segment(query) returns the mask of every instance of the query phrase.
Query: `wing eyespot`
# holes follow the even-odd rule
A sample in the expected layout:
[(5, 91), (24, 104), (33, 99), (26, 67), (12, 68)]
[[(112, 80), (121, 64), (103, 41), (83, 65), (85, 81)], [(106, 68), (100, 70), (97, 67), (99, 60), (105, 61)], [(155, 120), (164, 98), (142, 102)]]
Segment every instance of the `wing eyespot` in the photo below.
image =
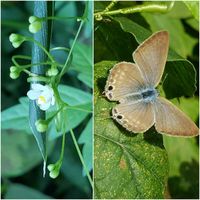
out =
[(121, 115), (117, 115), (116, 118), (120, 120), (124, 117)]
[(109, 92), (111, 90), (113, 90), (113, 86), (110, 85), (108, 88)]
[(108, 98), (111, 99), (112, 99), (112, 93), (108, 93)]

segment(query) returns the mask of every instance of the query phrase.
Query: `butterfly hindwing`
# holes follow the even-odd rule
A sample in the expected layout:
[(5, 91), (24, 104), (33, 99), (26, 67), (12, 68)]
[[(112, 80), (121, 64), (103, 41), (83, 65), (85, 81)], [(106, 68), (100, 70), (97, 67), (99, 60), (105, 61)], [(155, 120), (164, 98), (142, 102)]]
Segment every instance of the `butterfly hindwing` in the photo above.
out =
[(199, 130), (195, 123), (184, 113), (169, 101), (167, 99), (160, 97), (159, 96), (154, 104), (155, 108), (154, 110), (155, 112), (155, 127), (158, 132), (168, 134), (172, 136), (193, 136), (198, 135), (199, 131)]
[(139, 101), (134, 103), (128, 104), (120, 104), (113, 108), (112, 113), (112, 117), (120, 124), (128, 130), (135, 133), (144, 132), (148, 130), (154, 124), (154, 120), (153, 105), (150, 103), (146, 103), (142, 101)]

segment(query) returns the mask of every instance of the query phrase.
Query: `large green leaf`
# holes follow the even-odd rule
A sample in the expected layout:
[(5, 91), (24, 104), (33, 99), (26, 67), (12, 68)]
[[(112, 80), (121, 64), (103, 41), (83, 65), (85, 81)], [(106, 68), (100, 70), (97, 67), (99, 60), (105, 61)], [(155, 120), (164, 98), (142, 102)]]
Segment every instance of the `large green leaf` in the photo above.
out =
[(33, 167), (37, 165), (42, 161), (42, 157), (41, 157), (38, 149), (34, 139), (32, 136), (25, 133), (21, 131), (11, 130), (5, 130), (7, 131), (2, 131), (1, 140), (2, 147), (1, 161), (2, 165), (1, 172), (3, 177), (13, 177), (21, 175), (33, 168)]
[[(92, 134), (93, 126), (93, 122), (92, 117), (87, 124), (85, 128), (81, 134), (78, 141), (80, 145), (81, 144), (84, 144), (82, 151), (84, 161), (89, 172), (90, 171), (92, 170), (92, 161), (93, 155), (92, 155), (93, 150), (92, 143), (93, 139)], [(84, 168), (82, 171), (83, 171), (83, 175), (86, 175)]]
[(5, 199), (51, 199), (51, 197), (41, 193), (42, 192), (40, 192), (36, 190), (21, 184), (11, 184), (8, 188), (7, 193), (6, 191)]
[[(67, 132), (71, 129), (73, 129), (79, 125), (86, 117), (89, 114), (83, 110), (88, 110), (89, 105), (88, 104), (84, 104), (81, 106), (78, 107), (84, 109), (82, 110), (68, 109), (67, 108), (66, 113), (67, 111), (66, 116), (67, 119), (65, 123), (66, 123), (66, 127), (65, 132)], [(52, 140), (62, 135), (62, 132), (57, 132), (56, 129), (54, 121), (53, 121), (50, 126), (49, 135), (49, 139)]]
[(83, 91), (79, 89), (69, 86), (63, 85), (59, 85), (58, 89), (60, 93), (62, 100), (66, 102), (67, 103), (72, 106), (82, 104), (91, 103), (92, 101), (92, 95), (89, 93)]
[[(103, 60), (111, 60), (126, 61), (130, 61), (132, 60), (131, 55), (132, 50), (133, 52), (134, 46), (136, 49), (136, 43), (135, 45), (134, 40), (130, 34), (123, 31), (120, 27), (118, 23), (109, 19), (109, 21), (103, 22), (95, 22), (95, 34), (94, 41), (95, 43), (94, 48), (95, 56), (94, 61), (95, 63), (99, 62)], [(130, 55), (127, 53), (130, 52)]]
[(110, 102), (102, 95), (108, 74), (109, 69), (117, 62), (105, 61), (95, 65), (95, 99), (94, 103), (95, 111), (95, 123), (94, 132), (95, 136), (94, 157), (94, 167), (95, 175), (94, 173), (95, 189), (95, 198), (118, 198), (127, 199), (125, 198), (136, 199), (141, 198), (146, 199), (150, 198), (154, 199), (159, 198), (164, 198), (164, 194), (168, 172), (168, 162), (166, 152), (163, 147), (161, 135), (157, 134), (152, 130), (145, 134), (133, 134), (127, 131), (111, 119), (110, 114), (111, 108), (116, 104)]
[[(1, 113), (1, 128), (4, 129), (25, 130), (23, 131), (30, 132), (29, 122), (28, 117), (28, 101), (26, 103), (27, 104), (19, 104), (9, 108), (5, 110)], [(25, 99), (29, 100), (27, 99), (29, 98), (27, 98)]]
[(77, 42), (75, 45), (73, 53), (72, 70), (75, 70), (79, 72), (78, 78), (82, 81), (88, 86), (92, 88), (92, 49), (90, 46), (80, 43)]

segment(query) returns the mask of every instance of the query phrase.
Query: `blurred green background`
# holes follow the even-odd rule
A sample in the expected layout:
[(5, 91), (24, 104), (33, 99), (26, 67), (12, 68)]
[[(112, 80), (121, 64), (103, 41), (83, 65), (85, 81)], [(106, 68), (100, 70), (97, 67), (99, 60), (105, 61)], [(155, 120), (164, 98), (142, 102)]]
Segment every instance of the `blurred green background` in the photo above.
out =
[[(27, 76), (23, 74), (16, 81), (9, 78), (9, 69), (12, 64), (11, 59), (12, 55), (20, 54), (23, 55), (31, 55), (31, 43), (22, 44), (19, 49), (14, 49), (8, 39), (11, 33), (17, 33), (27, 35), (31, 35), (28, 31), (28, 18), (33, 14), (33, 1), (20, 2), (5, 1), (1, 3), (1, 78), (2, 82), (1, 87), (1, 108), (3, 113), (2, 117), (1, 154), (1, 159), (2, 166), (1, 170), (2, 178), (1, 176), (2, 186), (1, 197), (7, 199), (44, 199), (57, 198), (55, 199), (92, 198), (92, 191), (86, 176), (83, 172), (81, 163), (69, 134), (66, 135), (65, 156), (62, 167), (61, 173), (57, 179), (50, 179), (47, 174), (45, 178), (42, 177), (42, 158), (35, 140), (28, 127), (28, 104), (27, 99), (22, 99), (19, 107), (12, 107), (19, 103), (19, 98), (25, 96), (29, 89), (29, 85), (26, 80)], [(74, 50), (72, 66), (68, 73), (64, 75), (61, 84), (63, 85), (60, 89), (65, 99), (75, 102), (81, 102), (87, 99), (91, 107), (92, 79), (92, 56), (91, 52), (92, 38), (92, 1), (89, 4), (89, 19), (82, 30)], [(91, 158), (92, 152), (92, 148), (91, 144), (92, 138), (92, 131), (91, 114), (78, 114), (73, 115), (76, 119), (70, 121), (75, 121), (74, 130), (77, 140), (79, 139), (80, 146), (86, 158), (86, 163), (89, 169), (92, 170), (92, 162)], [(75, 20), (64, 20), (62, 21), (54, 21), (51, 47), (63, 46), (70, 47), (79, 25)], [(60, 16), (64, 17), (73, 16), (82, 16), (85, 6), (85, 2), (61, 1), (55, 2), (55, 16)], [(57, 140), (52, 140), (49, 145), (49, 154), (48, 161), (53, 164), (58, 158), (60, 154), (61, 144), (60, 136)], [(67, 57), (65, 53), (59, 51), (53, 55), (59, 63), (64, 63)], [(51, 131), (53, 139), (59, 135), (55, 136), (56, 132)], [(73, 99), (76, 95), (80, 95), (82, 91), (80, 99)], [(4, 111), (11, 107), (8, 113)], [(66, 93), (71, 89), (71, 94)]]

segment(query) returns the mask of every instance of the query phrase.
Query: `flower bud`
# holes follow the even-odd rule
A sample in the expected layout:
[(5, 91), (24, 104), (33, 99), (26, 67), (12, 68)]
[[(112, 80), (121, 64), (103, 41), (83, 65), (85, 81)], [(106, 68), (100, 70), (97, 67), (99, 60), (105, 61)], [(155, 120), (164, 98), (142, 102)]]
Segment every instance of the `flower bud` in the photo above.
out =
[(29, 23), (32, 23), (38, 20), (39, 20), (39, 18), (35, 16), (30, 16), (29, 19)]
[(20, 73), (19, 71), (14, 71), (16, 72), (10, 72), (10, 78), (13, 79), (17, 79), (19, 77)]
[(47, 167), (47, 168), (50, 172), (54, 170), (56, 166), (54, 165), (56, 164), (49, 164)]
[(37, 120), (35, 124), (36, 128), (38, 132), (45, 132), (48, 128), (48, 122), (45, 120), (40, 120), (42, 119), (38, 120)]
[(25, 37), (21, 35), (12, 33), (9, 37), (9, 40), (12, 44), (14, 48), (18, 48), (25, 40)]
[(32, 33), (37, 33), (42, 27), (42, 25), (40, 21), (35, 21), (29, 25), (29, 31)]
[(16, 34), (12, 33), (9, 37), (9, 41), (12, 42), (16, 42), (18, 39), (18, 34)]
[(47, 75), (50, 76), (56, 76), (58, 73), (59, 72), (57, 68), (51, 68), (47, 71)]
[(16, 72), (20, 70), (15, 66), (11, 66), (10, 68), (10, 72)]
[(49, 175), (50, 177), (54, 179), (58, 177), (59, 173), (59, 170), (54, 170), (50, 172)]

